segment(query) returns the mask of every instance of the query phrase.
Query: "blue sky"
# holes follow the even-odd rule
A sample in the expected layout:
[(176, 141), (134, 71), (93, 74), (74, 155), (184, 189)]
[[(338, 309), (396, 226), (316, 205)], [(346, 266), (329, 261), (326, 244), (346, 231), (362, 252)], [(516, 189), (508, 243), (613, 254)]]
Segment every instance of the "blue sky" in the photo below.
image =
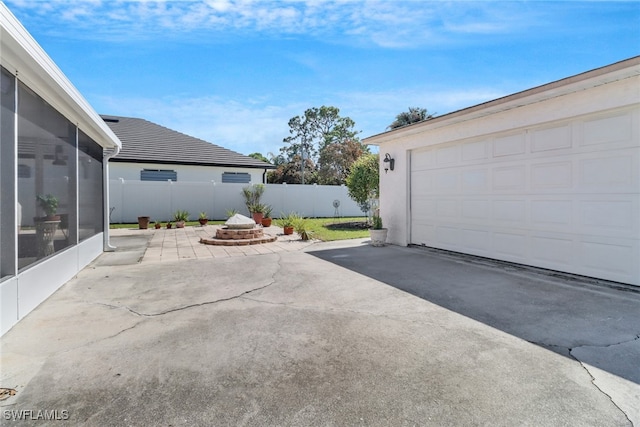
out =
[(640, 54), (640, 2), (518, 1), (237, 1), (122, 1), (112, 0), (56, 1), (13, 0), (4, 2), (99, 113), (143, 118), (242, 153), (277, 153), (289, 131), (288, 120), (308, 108), (329, 105), (339, 107), (341, 115), (353, 118), (362, 138), (383, 132), (399, 112), (415, 106), (440, 115), (626, 59)]

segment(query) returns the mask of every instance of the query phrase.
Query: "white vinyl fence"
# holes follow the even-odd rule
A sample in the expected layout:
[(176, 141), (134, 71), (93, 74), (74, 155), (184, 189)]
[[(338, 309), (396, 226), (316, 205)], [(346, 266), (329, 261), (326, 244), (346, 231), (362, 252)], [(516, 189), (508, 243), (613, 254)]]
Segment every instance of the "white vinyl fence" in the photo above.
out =
[[(110, 223), (136, 223), (138, 216), (150, 216), (151, 220), (164, 221), (171, 219), (176, 210), (187, 210), (190, 214), (190, 220), (196, 220), (200, 212), (206, 212), (209, 219), (226, 219), (226, 212), (233, 209), (244, 215), (248, 214), (241, 191), (248, 184), (240, 184), (205, 182), (156, 182), (116, 179), (109, 182)], [(273, 210), (272, 216), (277, 218), (282, 213), (295, 212), (305, 217), (364, 216), (357, 204), (348, 196), (348, 189), (344, 186), (267, 184), (261, 202), (272, 206)], [(336, 211), (334, 201), (340, 202)]]

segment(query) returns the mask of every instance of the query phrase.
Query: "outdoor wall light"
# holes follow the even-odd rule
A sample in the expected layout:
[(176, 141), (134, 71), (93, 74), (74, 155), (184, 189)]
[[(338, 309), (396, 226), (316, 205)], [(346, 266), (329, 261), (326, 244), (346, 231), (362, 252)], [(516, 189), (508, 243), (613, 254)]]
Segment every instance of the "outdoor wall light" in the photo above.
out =
[(383, 161), (384, 163), (384, 169), (386, 174), (390, 168), (391, 171), (394, 171), (395, 159), (391, 158), (390, 154), (388, 153), (386, 153)]

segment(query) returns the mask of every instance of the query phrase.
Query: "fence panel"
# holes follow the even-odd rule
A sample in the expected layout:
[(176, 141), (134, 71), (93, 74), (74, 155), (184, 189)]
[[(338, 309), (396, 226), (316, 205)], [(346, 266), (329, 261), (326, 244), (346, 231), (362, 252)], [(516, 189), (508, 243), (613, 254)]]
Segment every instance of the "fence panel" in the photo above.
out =
[[(113, 223), (135, 223), (138, 216), (150, 216), (152, 220), (165, 221), (172, 218), (175, 211), (179, 209), (189, 211), (191, 220), (197, 219), (198, 213), (204, 211), (210, 219), (225, 219), (228, 210), (234, 209), (244, 215), (248, 214), (241, 191), (247, 184), (203, 182), (171, 182), (135, 181), (118, 179), (110, 181), (109, 195), (112, 212), (109, 220)], [(342, 186), (267, 184), (262, 198), (263, 202), (272, 206), (274, 218), (283, 213), (296, 212), (302, 216), (311, 217), (362, 216), (363, 214), (355, 202), (349, 197), (347, 188)], [(337, 211), (333, 204), (336, 199), (340, 204)]]

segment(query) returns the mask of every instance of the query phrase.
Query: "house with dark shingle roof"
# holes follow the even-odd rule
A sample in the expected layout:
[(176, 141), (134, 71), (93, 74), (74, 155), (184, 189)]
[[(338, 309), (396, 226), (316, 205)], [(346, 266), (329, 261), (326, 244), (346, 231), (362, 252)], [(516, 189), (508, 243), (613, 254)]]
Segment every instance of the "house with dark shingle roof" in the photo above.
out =
[(102, 115), (103, 120), (122, 142), (122, 149), (119, 154), (110, 160), (110, 170), (112, 179), (122, 178), (126, 180), (198, 182), (213, 181), (223, 183), (264, 183), (267, 170), (276, 168), (273, 165), (233, 151), (214, 144), (139, 118)]

